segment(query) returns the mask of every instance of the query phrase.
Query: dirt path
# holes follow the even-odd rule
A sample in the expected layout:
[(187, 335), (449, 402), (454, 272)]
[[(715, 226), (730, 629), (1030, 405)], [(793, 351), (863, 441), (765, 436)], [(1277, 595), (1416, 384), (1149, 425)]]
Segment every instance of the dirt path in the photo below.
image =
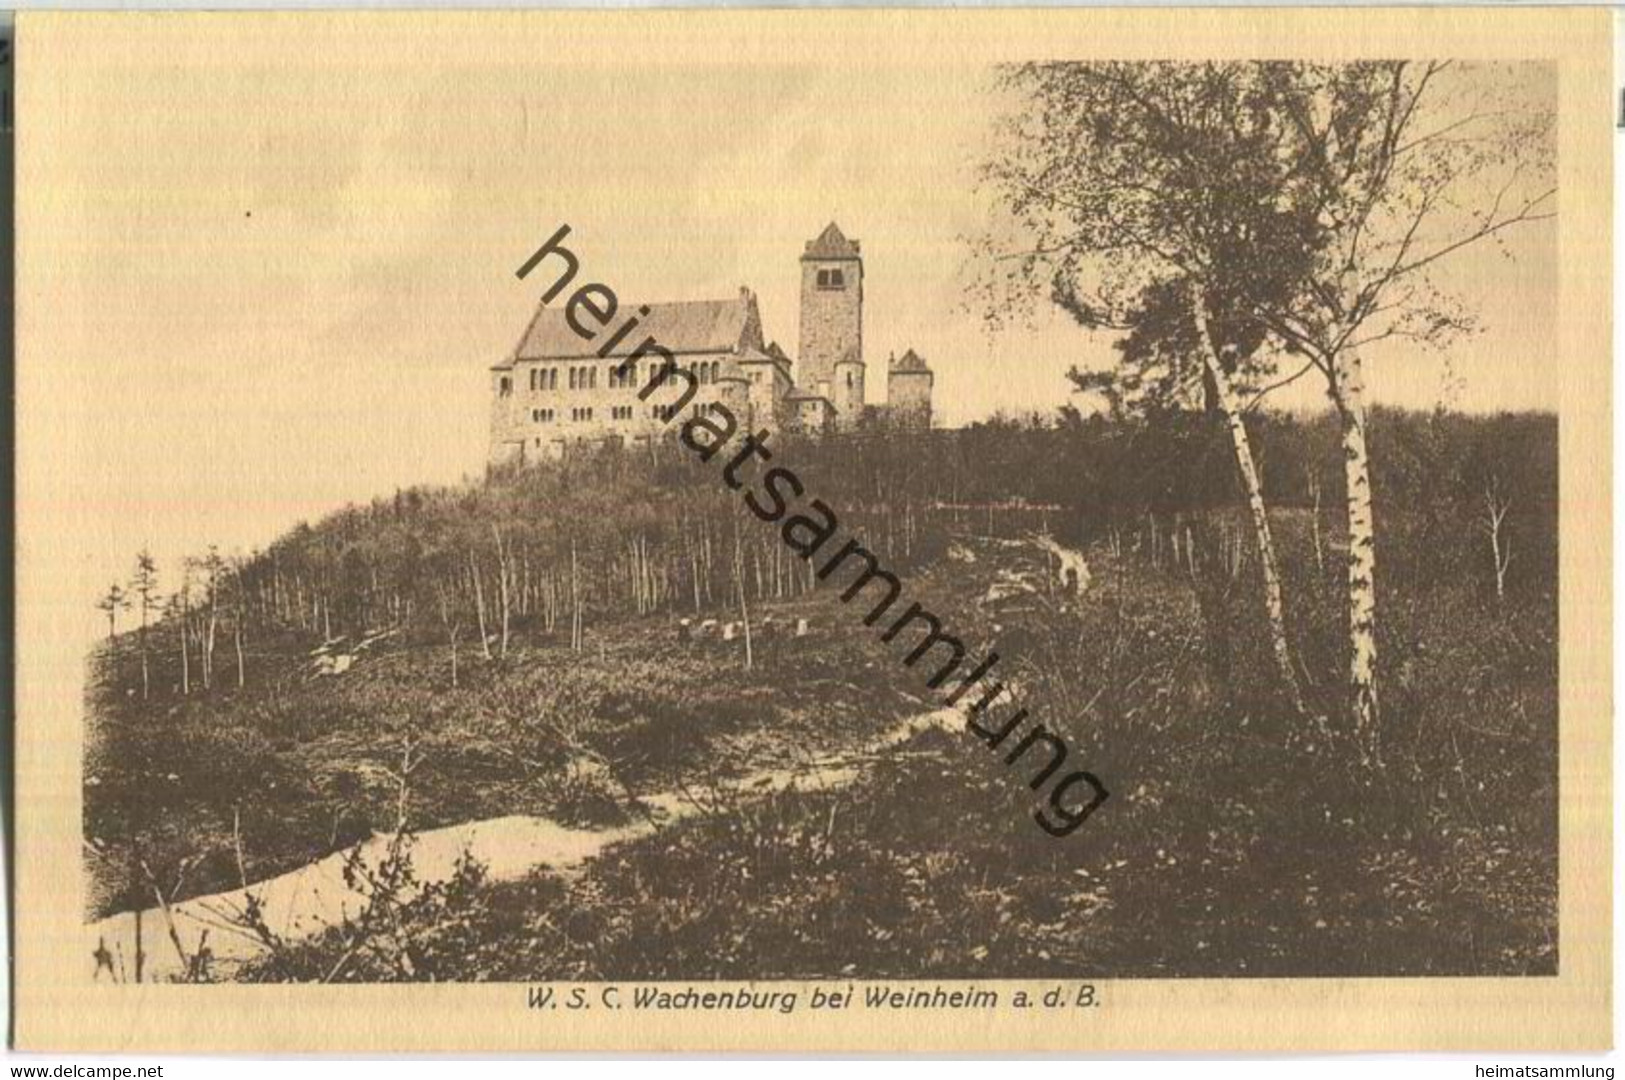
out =
[[(199, 896), (161, 908), (115, 914), (86, 926), (86, 954), (96, 965), (96, 977), (133, 982), (138, 940), (144, 957), (142, 981), (167, 981), (185, 978), (187, 968), (180, 952), (192, 958), (206, 945), (211, 976), (228, 977), (241, 965), (266, 954), (266, 945), (242, 925), (251, 894), (265, 924), (286, 943), (306, 940), (360, 912), (368, 900), (345, 882), (345, 866), (353, 849), (343, 849), (297, 869), (240, 889)], [(412, 837), (411, 858), (420, 885), (449, 881), (464, 854), (484, 864), (492, 881), (515, 880), (539, 868), (574, 871), (610, 846), (643, 837), (700, 812), (700, 807), (682, 790), (637, 797), (641, 811), (626, 825), (600, 829), (571, 827), (541, 816), (508, 815), (429, 830)], [(736, 784), (746, 797), (761, 797), (805, 780), (826, 788), (850, 785), (880, 754), (932, 728), (963, 731), (964, 715), (952, 707), (919, 713), (870, 741), (832, 753), (744, 776)], [(1089, 571), (1082, 553), (1063, 547), (1045, 535), (1018, 540), (979, 539), (981, 545), (1029, 550), (1061, 562), (1062, 582), (1080, 595), (1089, 587)], [(377, 865), (389, 852), (392, 834), (375, 834), (361, 844), (361, 855), (368, 865)], [(1018, 580), (1022, 591), (1038, 592), (1037, 581)]]
[[(344, 871), (351, 849), (337, 851), (296, 870), (239, 889), (191, 898), (168, 907), (116, 914), (86, 926), (86, 955), (94, 954), (97, 978), (134, 982), (138, 940), (144, 957), (142, 981), (174, 981), (187, 975), (180, 951), (193, 958), (205, 946), (210, 954), (209, 973), (226, 978), (241, 965), (265, 954), (267, 946), (241, 924), (252, 894), (265, 924), (282, 940), (292, 942), (310, 938), (362, 911), (367, 897), (347, 886)], [(566, 871), (577, 868), (610, 846), (644, 836), (698, 813), (699, 807), (683, 793), (670, 791), (638, 798), (645, 811), (629, 824), (603, 829), (575, 828), (539, 816), (509, 815), (430, 830), (413, 837), (410, 851), (414, 872), (421, 885), (449, 881), (464, 853), (486, 865), (491, 880), (515, 880), (538, 868)], [(828, 788), (852, 783), (877, 755), (933, 728), (961, 729), (963, 714), (947, 708), (918, 714), (876, 738), (847, 751), (745, 776), (737, 786), (751, 796), (763, 796), (808, 779)], [(387, 854), (392, 836), (376, 833), (361, 845), (362, 859), (374, 866)]]

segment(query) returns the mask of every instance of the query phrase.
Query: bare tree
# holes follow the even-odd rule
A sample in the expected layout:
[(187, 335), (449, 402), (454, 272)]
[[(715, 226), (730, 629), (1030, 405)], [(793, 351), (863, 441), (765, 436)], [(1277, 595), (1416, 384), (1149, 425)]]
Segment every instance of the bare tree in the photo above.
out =
[(116, 621), (118, 612), (122, 610), (128, 610), (130, 606), (129, 598), (121, 585), (116, 582), (111, 585), (106, 593), (98, 600), (96, 605), (98, 609), (106, 613), (108, 620), (108, 638), (111, 642), (116, 635)]
[(578, 651), (583, 647), (584, 641), (579, 570), (576, 541), (572, 537), (570, 553), (571, 641), (572, 650)]
[(486, 618), (486, 608), (480, 570), (471, 547), (468, 556), (468, 561), (475, 597), (478, 626), (482, 655), (487, 660), (492, 660)]
[(1323, 490), (1319, 472), (1313, 463), (1305, 463), (1304, 470), (1306, 488), (1311, 500), (1311, 533), (1317, 572), (1324, 573), (1324, 545), (1322, 527), (1322, 498)]
[(1506, 533), (1505, 522), (1512, 505), (1511, 498), (1502, 492), (1498, 477), (1492, 474), (1485, 486), (1483, 495), (1485, 514), (1482, 525), (1490, 543), (1497, 600), (1504, 600), (1507, 571), (1512, 559), (1511, 538)]
[(743, 552), (738, 519), (734, 520), (734, 546), (733, 561), (734, 581), (739, 604), (742, 623), (745, 659), (745, 670), (752, 670), (754, 661), (752, 631), (747, 601), (743, 559)]
[(183, 562), (180, 587), (169, 597), (167, 614), (177, 627), (177, 636), (181, 669), (181, 687), (183, 695), (190, 695), (191, 685), (190, 639), (193, 633), (192, 615), (193, 562), (189, 559)]
[(207, 597), (206, 616), (202, 632), (201, 649), (203, 682), (206, 690), (213, 687), (213, 658), (221, 605), (222, 581), (226, 564), (215, 545), (210, 545), (208, 552), (201, 564)]
[(493, 522), (492, 529), (496, 544), (499, 570), (498, 585), (499, 612), (501, 629), (500, 636), (499, 654), (503, 659), (507, 656), (510, 637), (512, 602), (512, 584), (513, 570), (510, 552), (504, 543), (500, 529)]
[(140, 619), (138, 642), (141, 657), (142, 687), (143, 700), (150, 699), (150, 677), (148, 647), (148, 630), (151, 613), (157, 601), (159, 584), (155, 560), (148, 549), (143, 549), (138, 555), (131, 587), (138, 600)]
[(244, 636), (244, 623), (247, 616), (246, 599), (242, 577), (243, 566), (240, 561), (231, 570), (231, 612), (233, 639), (236, 659), (238, 688), (242, 689), (246, 683), (246, 674), (243, 644)]
[(451, 680), (453, 688), (457, 688), (459, 681), (458, 654), (458, 643), (461, 626), (461, 622), (454, 603), (443, 583), (437, 582), (436, 587), (441, 625), (447, 636), (451, 653)]

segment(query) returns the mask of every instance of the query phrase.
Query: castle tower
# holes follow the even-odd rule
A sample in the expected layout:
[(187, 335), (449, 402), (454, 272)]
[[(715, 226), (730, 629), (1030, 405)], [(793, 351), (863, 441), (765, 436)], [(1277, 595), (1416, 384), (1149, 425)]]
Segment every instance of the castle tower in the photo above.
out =
[(859, 242), (846, 238), (833, 221), (816, 239), (807, 242), (801, 259), (800, 346), (794, 379), (799, 386), (811, 389), (827, 381), (833, 390), (837, 385), (836, 367), (851, 355), (861, 366), (863, 354), (862, 339), (862, 264)]
[(934, 374), (925, 361), (909, 348), (902, 357), (894, 357), (889, 360), (887, 377), (888, 385), (887, 412), (892, 423), (905, 429), (925, 430), (931, 427)]
[(836, 425), (839, 430), (848, 431), (857, 429), (862, 423), (865, 405), (865, 366), (856, 349), (849, 351), (835, 366), (830, 398), (836, 410)]

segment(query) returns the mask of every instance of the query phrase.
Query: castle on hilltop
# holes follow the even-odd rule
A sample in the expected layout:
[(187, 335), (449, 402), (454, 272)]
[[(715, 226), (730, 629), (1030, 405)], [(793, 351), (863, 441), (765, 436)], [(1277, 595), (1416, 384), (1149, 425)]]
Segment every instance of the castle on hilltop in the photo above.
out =
[[(685, 409), (697, 416), (724, 405), (746, 429), (822, 434), (885, 426), (919, 430), (931, 427), (934, 373), (912, 349), (887, 359), (887, 403), (868, 405), (863, 338), (863, 264), (859, 241), (849, 240), (833, 221), (801, 254), (799, 356), (791, 359), (775, 341), (765, 341), (755, 293), (743, 286), (733, 299), (634, 304), (641, 317), (640, 334), (657, 340), (693, 378)], [(646, 443), (675, 428), (681, 379), (668, 379), (651, 393), (648, 385), (658, 366), (650, 360), (621, 372), (641, 335), (597, 347), (567, 323), (567, 308), (542, 302), (512, 354), (491, 368), (490, 463), (501, 464), (559, 457), (573, 443)]]

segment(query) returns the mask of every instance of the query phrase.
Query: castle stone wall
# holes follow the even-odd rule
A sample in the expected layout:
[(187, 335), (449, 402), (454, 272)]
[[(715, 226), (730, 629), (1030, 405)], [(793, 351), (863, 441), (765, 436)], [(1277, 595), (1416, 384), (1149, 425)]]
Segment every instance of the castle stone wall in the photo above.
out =
[[(566, 442), (601, 442), (614, 438), (630, 443), (662, 435), (669, 429), (661, 410), (678, 402), (686, 387), (685, 379), (670, 378), (644, 401), (638, 397), (659, 361), (640, 361), (636, 380), (620, 384), (611, 376), (619, 361), (560, 360), (556, 361), (517, 361), (510, 370), (493, 371), (490, 461), (498, 463), (558, 458)], [(724, 377), (715, 382), (699, 384), (687, 410), (723, 400), (744, 424), (749, 394), (742, 379)], [(696, 371), (701, 364), (715, 363), (724, 371), (731, 362), (731, 353), (678, 356), (679, 367)], [(502, 378), (510, 379), (508, 392), (503, 393)], [(570, 370), (578, 372), (572, 389)]]

